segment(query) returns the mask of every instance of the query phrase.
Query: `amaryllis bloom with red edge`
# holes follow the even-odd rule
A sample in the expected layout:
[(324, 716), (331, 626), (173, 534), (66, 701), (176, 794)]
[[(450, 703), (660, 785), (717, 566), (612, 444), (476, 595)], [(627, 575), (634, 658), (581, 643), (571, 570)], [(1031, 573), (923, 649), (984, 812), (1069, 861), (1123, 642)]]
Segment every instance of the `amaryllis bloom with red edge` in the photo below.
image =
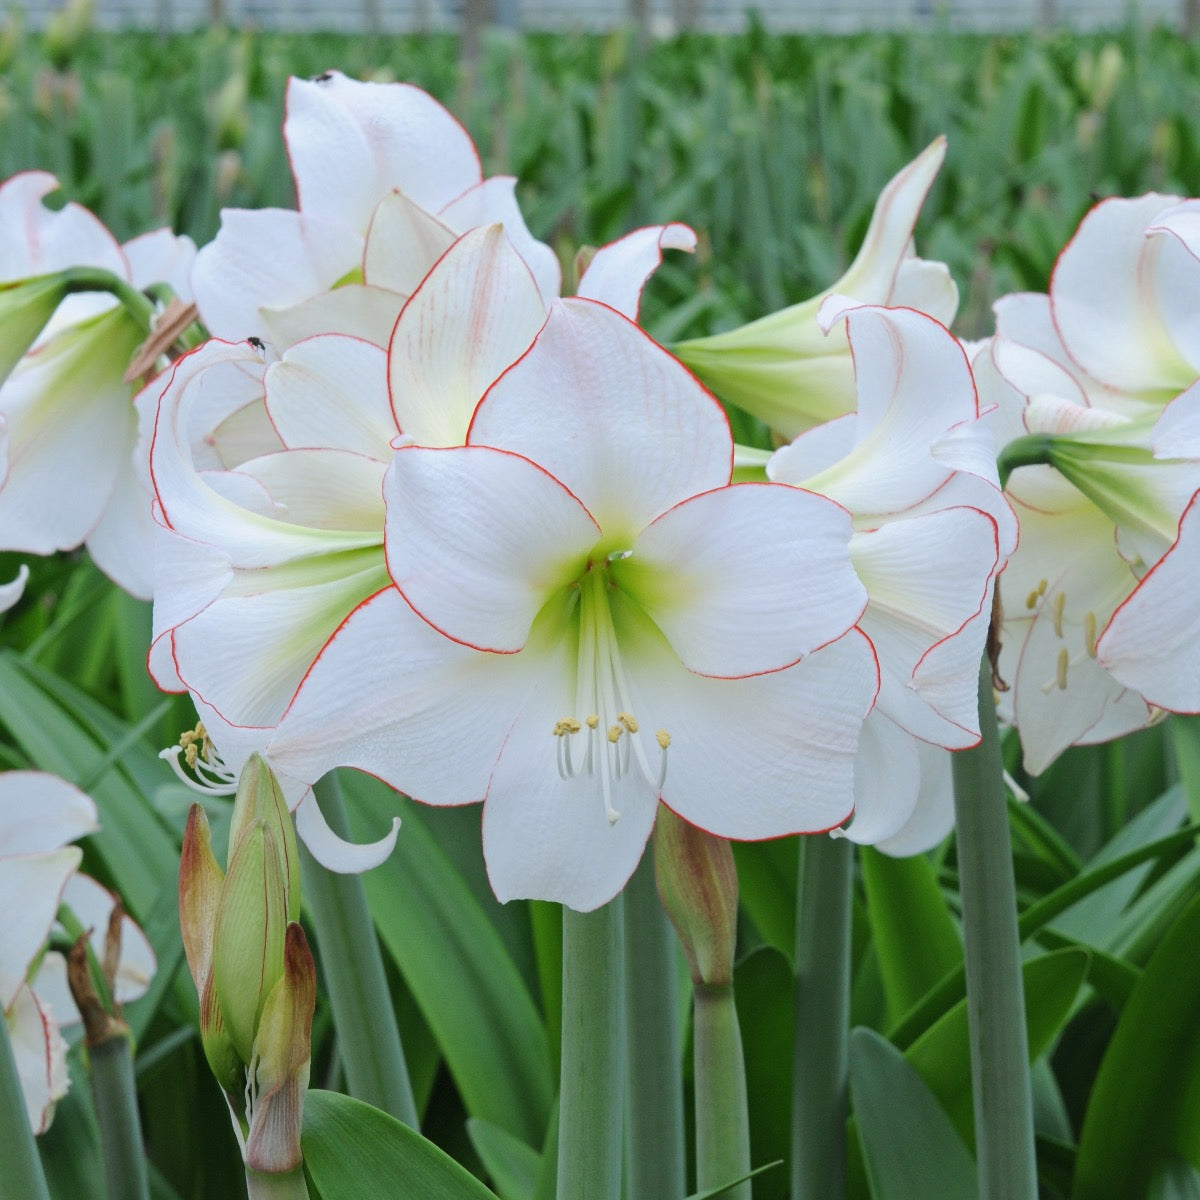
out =
[(777, 484), (731, 485), (733, 443), (723, 410), (681, 365), (617, 312), (596, 302), (558, 301), (532, 347), (483, 396), (464, 447), (398, 446), (385, 480), (387, 565), (393, 585), (364, 603), (320, 654), (267, 749), (284, 770), (310, 777), (338, 764), (362, 767), (427, 804), (484, 803), (484, 847), (491, 884), (499, 898), (537, 897), (589, 911), (620, 891), (643, 852), (660, 800), (692, 823), (724, 837), (751, 839), (827, 829), (844, 821), (853, 806), (853, 764), (861, 724), (877, 693), (878, 673), (871, 645), (854, 626), (867, 600), (849, 560), (850, 514), (830, 500)]
[(1005, 580), (1001, 672), (1012, 685), (1003, 709), (1020, 730), (1027, 771), (1042, 772), (1068, 745), (1098, 743), (1142, 727), (1159, 718), (1163, 707), (1193, 708), (1200, 702), (1186, 675), (1192, 648), (1188, 623), (1161, 620), (1172, 608), (1154, 597), (1179, 582), (1179, 569), (1189, 557), (1181, 520), (1200, 484), (1200, 393), (1195, 385), (1200, 369), (1200, 263), (1191, 230), (1191, 203), (1155, 194), (1103, 201), (1088, 214), (1056, 264), (1048, 296), (1022, 294), (1006, 297), (996, 304), (998, 332), (976, 361), (981, 385), (998, 406), (1002, 445), (1028, 433), (1047, 438), (1046, 464), (1017, 465), (1006, 486), (1021, 523), (1021, 542)]
[[(289, 79), (284, 132), (296, 187), (299, 209), (224, 210), (218, 236), (199, 253), (192, 281), (203, 321), (215, 335), (235, 342), (253, 335), (275, 343), (297, 341), (294, 306), (323, 294), (325, 331), (353, 332), (368, 292), (383, 291), (407, 298), (457, 237), (477, 227), (499, 224), (530, 270), (546, 303), (559, 294), (563, 278), (556, 254), (529, 232), (516, 200), (514, 177), (483, 177), (478, 150), (458, 120), (429, 94), (410, 84), (361, 82), (329, 70), (313, 80)], [(604, 300), (634, 317), (644, 282), (661, 261), (662, 249), (695, 249), (695, 235), (687, 226), (675, 224), (640, 229), (598, 251), (579, 281), (579, 294)]]
[(942, 839), (954, 822), (949, 753), (979, 742), (978, 672), (990, 621), (994, 583), (1016, 543), (1016, 522), (1000, 490), (991, 431), (980, 417), (977, 394), (965, 354), (956, 339), (937, 320), (911, 309), (858, 306), (844, 297), (830, 297), (820, 313), (824, 325), (844, 320), (853, 355), (858, 399), (856, 412), (812, 429), (775, 453), (767, 467), (768, 477), (826, 495), (845, 506), (855, 517), (849, 554), (870, 599), (859, 626), (871, 639), (880, 661), (880, 697), (866, 723), (856, 766), (856, 809), (845, 836), (897, 854), (919, 853)]

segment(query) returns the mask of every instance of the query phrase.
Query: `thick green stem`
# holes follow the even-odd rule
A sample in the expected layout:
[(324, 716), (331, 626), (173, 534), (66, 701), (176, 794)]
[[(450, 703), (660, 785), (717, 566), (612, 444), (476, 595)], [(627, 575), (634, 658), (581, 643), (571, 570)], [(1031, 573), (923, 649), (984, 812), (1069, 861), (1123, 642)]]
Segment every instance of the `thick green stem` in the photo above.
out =
[(840, 1200), (846, 1193), (846, 1128), (848, 1101), (848, 1055), (851, 919), (854, 847), (848, 840), (815, 835), (802, 839), (798, 891), (796, 937), (797, 996), (795, 1010), (795, 1046), (793, 1067), (792, 1200)]
[(981, 665), (979, 693), (982, 740), (978, 747), (953, 755), (958, 867), (960, 878), (980, 1200), (1035, 1200), (1038, 1195), (1030, 1076), (1011, 843), (990, 664), (985, 659)]
[(563, 1007), (557, 1200), (620, 1200), (622, 1177), (623, 1107), (625, 1050), (623, 1042), (624, 963), (622, 901), (620, 897), (594, 912), (582, 913), (563, 908)]
[(999, 478), (1002, 486), (1006, 486), (1009, 477), (1012, 471), (1022, 466), (1050, 464), (1056, 440), (1050, 435), (1032, 434), (1015, 439), (1004, 447), (997, 460)]
[(63, 272), (63, 276), (68, 282), (68, 290), (75, 293), (106, 291), (118, 299), (129, 314), (148, 334), (151, 330), (155, 308), (154, 302), (142, 292), (117, 276), (101, 268), (87, 267), (74, 267)]
[(127, 1033), (116, 1032), (89, 1048), (91, 1086), (101, 1138), (109, 1200), (149, 1200), (149, 1182), (138, 1109), (131, 1040)]
[(686, 1186), (677, 940), (661, 904), (656, 885), (653, 855), (648, 852), (624, 892), (624, 919), (628, 1071), (626, 1091), (629, 1122), (627, 1132), (629, 1194), (634, 1197), (654, 1197), (663, 1200), (682, 1200)]
[[(329, 996), (338, 1035), (338, 1047), (350, 1095), (388, 1113), (414, 1129), (420, 1125), (382, 957), (362, 877), (332, 873), (321, 866), (301, 844), (303, 894), (311, 914), (325, 987)], [(329, 827), (342, 838), (350, 835), (343, 793), (335, 775), (330, 773), (315, 786), (316, 795)]]
[(246, 1172), (247, 1191), (249, 1200), (309, 1200), (309, 1193), (306, 1185), (302, 1167), (287, 1173), (264, 1173), (255, 1171), (247, 1167)]
[(27, 1198), (31, 1200), (49, 1200), (49, 1192), (28, 1118), (15, 1060), (13, 1056), (6, 1017), (0, 1009), (0, 1148), (0, 1196)]
[[(701, 1192), (750, 1175), (751, 1160), (748, 1108), (743, 1048), (732, 984), (713, 985), (696, 984), (694, 988), (694, 1053), (697, 1187)], [(748, 1179), (725, 1192), (726, 1200), (750, 1200), (752, 1188)]]

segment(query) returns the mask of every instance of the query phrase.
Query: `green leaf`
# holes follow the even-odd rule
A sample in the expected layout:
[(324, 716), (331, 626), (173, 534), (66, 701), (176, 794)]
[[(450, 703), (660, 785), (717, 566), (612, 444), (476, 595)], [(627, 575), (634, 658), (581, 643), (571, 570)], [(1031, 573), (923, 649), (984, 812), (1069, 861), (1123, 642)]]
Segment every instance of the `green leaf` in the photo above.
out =
[(1156, 1173), (1146, 1200), (1200, 1200), (1200, 1170), (1182, 1158), (1172, 1157)]
[(77, 1047), (67, 1055), (71, 1082), (68, 1094), (58, 1103), (50, 1129), (36, 1140), (51, 1197), (55, 1200), (105, 1200), (107, 1192), (101, 1142), (86, 1071), (81, 1063), (83, 1048)]
[(542, 1156), (534, 1149), (504, 1129), (480, 1118), (470, 1118), (465, 1125), (471, 1141), (491, 1178), (495, 1189), (502, 1200), (528, 1200), (534, 1193)]
[(1124, 1008), (1098, 1073), (1081, 1132), (1074, 1195), (1079, 1200), (1128, 1200), (1145, 1195), (1153, 1175), (1173, 1153), (1200, 1164), (1200, 976), (1196, 948), (1200, 943), (1200, 897), (1194, 897), (1167, 933), (1148, 962), (1142, 978)]
[(480, 904), (423, 825), (420, 807), (373, 778), (346, 771), (341, 775), (355, 837), (375, 837), (398, 811), (404, 823), (392, 857), (363, 878), (380, 935), (435, 1036), (471, 1116), (480, 1117), (531, 1144), (541, 1144), (555, 1090), (545, 1029), (524, 981)]
[(974, 1200), (978, 1195), (975, 1162), (947, 1115), (922, 1078), (896, 1047), (874, 1031), (859, 1027), (851, 1032), (849, 1072), (851, 1095), (874, 1200)]
[(324, 1200), (361, 1200), (365, 1197), (409, 1196), (423, 1200), (497, 1200), (494, 1193), (431, 1142), (387, 1114), (364, 1103), (337, 1093), (315, 1090), (306, 1095), (302, 1142), (305, 1164)]
[[(965, 998), (947, 1012), (906, 1051), (906, 1059), (921, 1075), (947, 1112), (954, 1126), (968, 1147), (974, 1149), (974, 1132), (967, 1008)], [(1065, 949), (1028, 961), (1023, 966), (1026, 1017), (1030, 1060), (1035, 1061), (1059, 1032), (1070, 1013), (1089, 966), (1089, 956), (1080, 949)]]
[(720, 1197), (724, 1196), (732, 1189), (741, 1183), (754, 1178), (783, 1165), (782, 1160), (776, 1160), (765, 1164), (749, 1172), (718, 1187), (689, 1195), (685, 1200), (716, 1200)]
[(925, 995), (949, 971), (962, 962), (962, 941), (927, 857), (892, 858), (866, 845), (861, 851), (860, 858), (875, 949), (879, 961), (890, 1020), (895, 1020)]

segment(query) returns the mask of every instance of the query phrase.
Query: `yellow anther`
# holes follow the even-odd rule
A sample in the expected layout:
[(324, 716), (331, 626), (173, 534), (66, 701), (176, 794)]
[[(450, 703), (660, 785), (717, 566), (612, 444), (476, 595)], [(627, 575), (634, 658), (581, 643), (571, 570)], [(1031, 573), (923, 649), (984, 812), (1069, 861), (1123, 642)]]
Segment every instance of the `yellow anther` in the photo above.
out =
[(661, 749), (666, 750), (671, 743), (671, 738), (668, 732), (664, 729), (659, 729), (656, 734), (656, 739)]
[(194, 740), (183, 746), (184, 758), (189, 768), (195, 769), (199, 753), (198, 748)]
[(630, 712), (622, 712), (618, 714), (617, 720), (630, 733), (637, 733), (639, 729), (639, 724), (635, 717)]
[(625, 730), (621, 725), (615, 724), (608, 730), (607, 737), (610, 743), (617, 744)]
[(1065, 592), (1058, 592), (1055, 597), (1053, 618), (1055, 635), (1060, 638), (1063, 638), (1063, 621), (1065, 606)]
[(589, 729), (594, 730), (598, 728), (599, 724), (599, 716), (596, 714), (592, 714), (587, 717), (585, 722)]
[(1037, 589), (1039, 596), (1043, 595), (1046, 593), (1048, 586), (1048, 580), (1044, 578), (1039, 581)]
[(560, 720), (556, 724), (553, 731), (556, 737), (563, 737), (572, 734), (578, 733), (582, 727), (581, 723), (576, 719), (572, 717)]
[(1066, 648), (1062, 648), (1059, 653), (1057, 660), (1057, 685), (1060, 690), (1066, 690), (1067, 686), (1067, 679), (1069, 663), (1069, 654)]
[(1029, 593), (1026, 602), (1026, 607), (1030, 610), (1036, 608), (1041, 593), (1036, 588)]
[(1094, 659), (1097, 657), (1097, 619), (1094, 611), (1088, 611), (1085, 616), (1085, 639), (1088, 656)]

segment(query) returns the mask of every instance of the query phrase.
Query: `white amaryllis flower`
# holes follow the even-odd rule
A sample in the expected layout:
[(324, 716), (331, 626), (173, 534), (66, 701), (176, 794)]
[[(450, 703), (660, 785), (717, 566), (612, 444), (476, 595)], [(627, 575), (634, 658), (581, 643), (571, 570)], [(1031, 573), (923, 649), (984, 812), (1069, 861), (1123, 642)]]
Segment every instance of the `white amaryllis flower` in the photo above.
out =
[(724, 399), (738, 405), (790, 440), (811, 427), (853, 411), (855, 403), (854, 369), (846, 334), (838, 327), (828, 334), (817, 317), (824, 303), (832, 295), (846, 296), (863, 305), (911, 306), (949, 325), (957, 310), (958, 292), (945, 264), (916, 258), (911, 241), (918, 215), (946, 154), (946, 139), (941, 136), (891, 180), (879, 195), (865, 239), (852, 265), (839, 280), (814, 297), (728, 332), (675, 345), (672, 350)]
[(388, 566), (394, 586), (369, 599), (322, 651), (268, 748), (275, 762), (303, 777), (342, 763), (371, 771), (421, 801), (440, 805), (484, 801), (484, 848), (492, 886), (500, 899), (533, 896), (591, 910), (619, 892), (642, 854), (660, 799), (690, 822), (725, 837), (760, 838), (831, 828), (845, 819), (853, 804), (852, 770), (859, 729), (875, 693), (878, 675), (869, 642), (852, 627), (866, 600), (847, 557), (850, 515), (826, 499), (773, 484), (731, 485), (732, 441), (722, 409), (674, 359), (606, 305), (559, 300), (532, 348), (489, 390), (474, 415), (465, 448), (398, 448), (385, 480)]
[[(384, 555), (383, 477), (397, 436), (430, 446), (461, 445), (480, 395), (527, 349), (547, 316), (536, 282), (498, 225), (467, 233), (447, 252), (404, 307), (387, 349), (337, 333), (300, 340), (271, 365), (255, 346), (211, 342), (178, 363), (158, 402), (149, 460), (160, 520), (151, 669), (161, 687), (191, 692), (232, 777), (250, 752), (262, 749), (324, 645), (365, 600), (390, 586)], [(389, 838), (359, 853), (321, 835), (318, 806), (306, 798), (298, 811), (299, 830), (319, 858), (336, 869), (363, 869), (390, 851)], [(285, 764), (273, 763), (283, 776), (309, 784), (316, 776), (295, 776)], [(293, 803), (301, 797), (286, 779)]]
[[(148, 333), (110, 293), (61, 287), (50, 296), (54, 301), (39, 339), (0, 384), (0, 548), (45, 555), (85, 544), (99, 566), (122, 587), (143, 599), (150, 597), (150, 503), (132, 468), (137, 423), (126, 373), (134, 353)], [(52, 212), (41, 201), (58, 187), (56, 179), (43, 172), (27, 172), (0, 185), (0, 283), (82, 267), (100, 268), (135, 289), (165, 281), (184, 294), (194, 245), (161, 229), (121, 246), (95, 217), (74, 203)]]
[(844, 319), (854, 361), (858, 398), (857, 411), (809, 431), (771, 456), (767, 477), (824, 494), (847, 508), (855, 519), (849, 554), (869, 598), (859, 626), (871, 639), (879, 660), (881, 683), (877, 704), (868, 718), (857, 758), (855, 815), (844, 835), (894, 853), (915, 853), (939, 842), (954, 822), (948, 751), (976, 745), (980, 736), (977, 699), (978, 671), (990, 620), (994, 582), (1016, 544), (1016, 523), (998, 485), (991, 432), (980, 418), (977, 395), (966, 356), (956, 339), (937, 321), (911, 309), (865, 307), (835, 296), (821, 310), (823, 325)]
[[(546, 303), (559, 294), (562, 273), (553, 250), (532, 237), (517, 206), (513, 177), (483, 178), (478, 152), (462, 124), (426, 92), (409, 84), (359, 82), (331, 70), (312, 80), (289, 80), (284, 131), (298, 196), (298, 210), (224, 210), (218, 238), (199, 253), (192, 280), (203, 321), (216, 336), (234, 341), (254, 336), (286, 345), (318, 330), (291, 311), (300, 303), (324, 294), (322, 332), (357, 332), (366, 291), (395, 293), (395, 312), (454, 241), (470, 229), (498, 223), (527, 264)], [(659, 264), (662, 248), (695, 249), (695, 235), (684, 225), (642, 229), (597, 252), (580, 282), (579, 294), (600, 299), (634, 316), (643, 282)]]
[[(1183, 624), (1168, 633), (1157, 618), (1166, 612), (1153, 595), (1174, 572), (1154, 568), (1181, 536), (1180, 519), (1200, 485), (1200, 448), (1193, 435), (1200, 418), (1200, 396), (1192, 387), (1200, 370), (1200, 326), (1194, 317), (1200, 297), (1200, 263), (1186, 237), (1189, 206), (1167, 196), (1149, 195), (1136, 200), (1105, 200), (1090, 212), (1057, 263), (1048, 296), (1010, 295), (996, 305), (998, 332), (979, 360), (980, 383), (1001, 408), (1001, 427), (1017, 463), (1006, 486), (1021, 523), (1021, 543), (1005, 578), (1001, 673), (1013, 686), (1002, 698), (1002, 712), (1020, 728), (1026, 770), (1040, 773), (1069, 745), (1104, 741), (1144, 727), (1183, 696), (1188, 645)], [(1145, 597), (1139, 594), (1149, 572), (1156, 582)]]
[[(0, 925), (0, 1004), (8, 1027), (30, 1124), (36, 1133), (44, 1132), (52, 1119), (55, 1103), (67, 1091), (66, 1045), (59, 1026), (79, 1020), (67, 986), (62, 955), (44, 950), (62, 904), (69, 906), (84, 928), (90, 928), (97, 953), (101, 959), (114, 898), (90, 878), (75, 874), (83, 853), (68, 843), (98, 829), (96, 807), (86, 795), (60, 778), (39, 772), (17, 771), (0, 774), (0, 909), (5, 915)], [(141, 931), (127, 916), (121, 923), (121, 954), (114, 982), (115, 999), (122, 1004), (144, 993), (155, 968), (154, 954)]]

